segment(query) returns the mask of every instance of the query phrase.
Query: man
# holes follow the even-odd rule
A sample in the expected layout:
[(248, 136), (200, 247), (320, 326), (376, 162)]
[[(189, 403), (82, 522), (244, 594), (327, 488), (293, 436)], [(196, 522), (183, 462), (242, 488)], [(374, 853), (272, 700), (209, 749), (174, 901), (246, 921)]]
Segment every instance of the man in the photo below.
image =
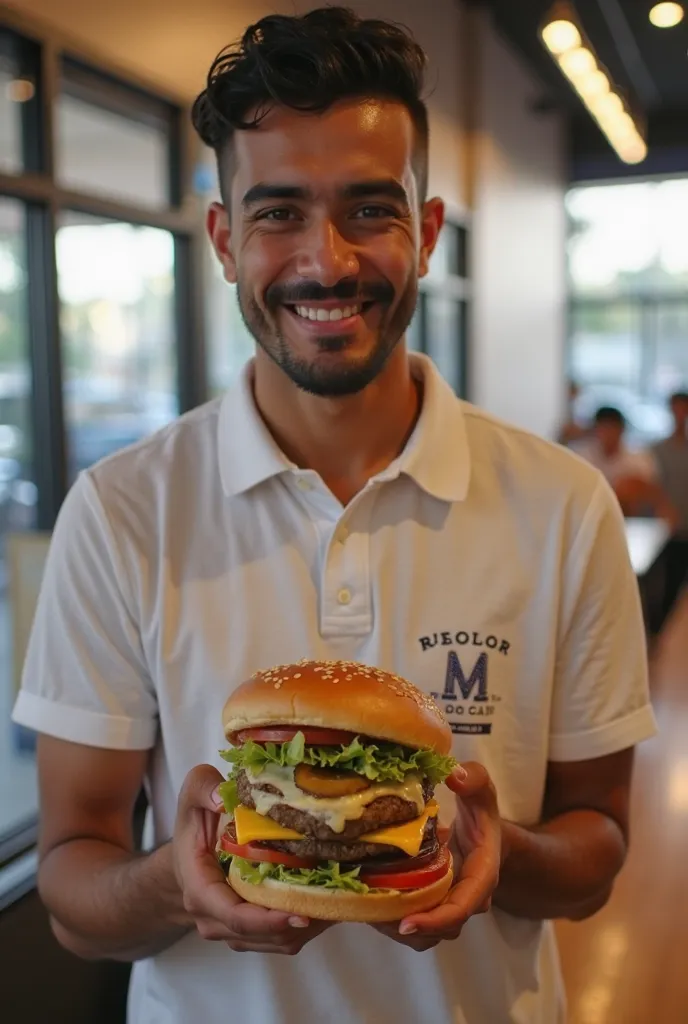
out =
[[(655, 731), (646, 682), (640, 608), (616, 502), (599, 474), (560, 448), (495, 421), (457, 400), (427, 359), (407, 356), (403, 337), (443, 219), (442, 202), (426, 198), (428, 130), (421, 92), (425, 57), (400, 28), (331, 7), (300, 18), (264, 18), (216, 62), (193, 114), (201, 137), (217, 151), (224, 201), (208, 211), (208, 230), (228, 281), (236, 282), (244, 317), (257, 342), (256, 358), (230, 393), (84, 474), (68, 496), (55, 533), (15, 717), (38, 730), (42, 809), (39, 886), (60, 942), (79, 955), (134, 960), (130, 1024), (223, 1024), (227, 1019), (265, 1024), (487, 1024), (561, 1021), (561, 988), (549, 918), (584, 918), (604, 904), (626, 855), (632, 747)], [(443, 794), (444, 808), (456, 815), (457, 886), (443, 907), (385, 927), (309, 922), (241, 903), (225, 883), (213, 856), (222, 706), (230, 690), (258, 669), (304, 657), (357, 660), (395, 670), (437, 697), (456, 733), (455, 753), (466, 765)], [(131, 809), (144, 780), (152, 803), (145, 855), (132, 850)]]
[(677, 512), (659, 480), (657, 463), (649, 451), (628, 449), (624, 442), (626, 423), (623, 414), (615, 407), (602, 407), (595, 413), (592, 435), (589, 440), (573, 445), (574, 449), (601, 472), (613, 488), (625, 514), (630, 516), (649, 515), (664, 519), (673, 531), (678, 523)]
[(677, 532), (669, 543), (666, 558), (666, 581), (665, 614), (672, 609), (688, 577), (688, 392), (680, 391), (670, 397), (670, 406), (674, 422), (674, 431), (670, 436), (653, 447), (652, 452), (657, 468), (659, 479), (664, 490), (677, 512)]

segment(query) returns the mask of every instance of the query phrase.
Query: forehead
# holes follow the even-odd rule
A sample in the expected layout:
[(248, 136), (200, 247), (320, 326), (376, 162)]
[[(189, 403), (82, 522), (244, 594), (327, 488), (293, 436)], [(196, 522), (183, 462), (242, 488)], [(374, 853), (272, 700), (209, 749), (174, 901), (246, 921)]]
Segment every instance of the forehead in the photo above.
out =
[(347, 181), (393, 177), (407, 185), (411, 197), (414, 193), (413, 171), (414, 127), (410, 113), (403, 105), (388, 101), (363, 100), (337, 104), (321, 114), (301, 113), (281, 107), (272, 108), (257, 129), (236, 131), (233, 142), (234, 164), (233, 198), (240, 197), (247, 188), (261, 181), (307, 184), (323, 189)]

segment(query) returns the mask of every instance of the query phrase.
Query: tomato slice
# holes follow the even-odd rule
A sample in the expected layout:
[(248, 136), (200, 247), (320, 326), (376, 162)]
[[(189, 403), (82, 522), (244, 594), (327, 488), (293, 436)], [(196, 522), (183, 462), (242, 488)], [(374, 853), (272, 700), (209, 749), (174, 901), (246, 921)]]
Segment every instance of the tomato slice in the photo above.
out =
[(303, 858), (253, 844), (246, 844), (242, 845), (234, 842), (228, 834), (224, 833), (220, 839), (220, 846), (223, 851), (254, 862), (264, 861), (283, 865), (290, 868), (310, 868), (318, 864), (317, 860), (310, 858)]
[(426, 852), (413, 857), (405, 856), (401, 857), (380, 859), (376, 858), (366, 861), (363, 867), (366, 874), (390, 874), (403, 873), (423, 867), (436, 861), (440, 853), (439, 844), (435, 843), (433, 847)]
[(375, 871), (369, 872), (363, 864), (359, 877), (361, 881), (375, 888), (406, 889), (413, 889), (426, 887), (444, 877), (448, 870), (451, 860), (451, 856), (447, 847), (444, 847), (436, 858), (430, 863), (413, 870), (384, 873)]
[(332, 746), (350, 744), (357, 734), (341, 730), (312, 727), (305, 726), (301, 728), (273, 726), (275, 727), (258, 727), (241, 730), (236, 737), (240, 742), (244, 742), (248, 739), (258, 742), (273, 742), (277, 743), (288, 742), (299, 732), (304, 733), (305, 744)]

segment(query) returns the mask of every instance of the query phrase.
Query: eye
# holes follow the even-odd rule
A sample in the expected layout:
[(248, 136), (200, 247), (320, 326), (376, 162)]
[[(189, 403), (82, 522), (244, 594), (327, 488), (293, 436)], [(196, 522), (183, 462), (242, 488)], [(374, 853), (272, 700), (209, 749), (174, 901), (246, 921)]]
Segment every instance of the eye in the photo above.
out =
[(261, 211), (257, 214), (256, 219), (272, 221), (287, 221), (295, 215), (293, 211), (288, 208), (274, 208)]
[(367, 204), (355, 211), (354, 217), (361, 219), (373, 219), (388, 218), (397, 216), (396, 210), (377, 204)]

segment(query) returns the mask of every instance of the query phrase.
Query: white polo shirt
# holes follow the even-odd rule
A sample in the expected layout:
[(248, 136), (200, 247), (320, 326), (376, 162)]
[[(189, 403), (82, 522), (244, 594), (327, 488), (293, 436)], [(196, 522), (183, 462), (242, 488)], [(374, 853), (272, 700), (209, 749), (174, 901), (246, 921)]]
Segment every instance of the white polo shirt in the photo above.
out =
[[(568, 451), (502, 423), (458, 400), (427, 359), (413, 356), (414, 372), (425, 380), (422, 415), (404, 453), (343, 509), (315, 472), (292, 467), (272, 440), (253, 404), (250, 363), (241, 382), (225, 397), (193, 412), (133, 448), (114, 455), (81, 476), (69, 495), (57, 523), (14, 719), (60, 738), (110, 748), (152, 748), (150, 840), (157, 843), (171, 836), (177, 795), (187, 771), (205, 761), (226, 769), (217, 751), (224, 746), (220, 713), (228, 692), (258, 669), (303, 658), (360, 660), (404, 675), (438, 699), (454, 731), (456, 757), (484, 762), (495, 782), (503, 816), (528, 826), (539, 820), (548, 760), (587, 760), (632, 746), (656, 730), (648, 699), (641, 611), (617, 502), (600, 474)], [(419, 954), (362, 925), (336, 925), (294, 957), (238, 953), (190, 934), (160, 956), (134, 965), (129, 1024), (226, 1024), (228, 1019), (266, 1024), (552, 1024), (562, 1019), (562, 997), (552, 927), (494, 911), (471, 920), (458, 940)], [(442, 789), (443, 812), (451, 814), (452, 796)]]

